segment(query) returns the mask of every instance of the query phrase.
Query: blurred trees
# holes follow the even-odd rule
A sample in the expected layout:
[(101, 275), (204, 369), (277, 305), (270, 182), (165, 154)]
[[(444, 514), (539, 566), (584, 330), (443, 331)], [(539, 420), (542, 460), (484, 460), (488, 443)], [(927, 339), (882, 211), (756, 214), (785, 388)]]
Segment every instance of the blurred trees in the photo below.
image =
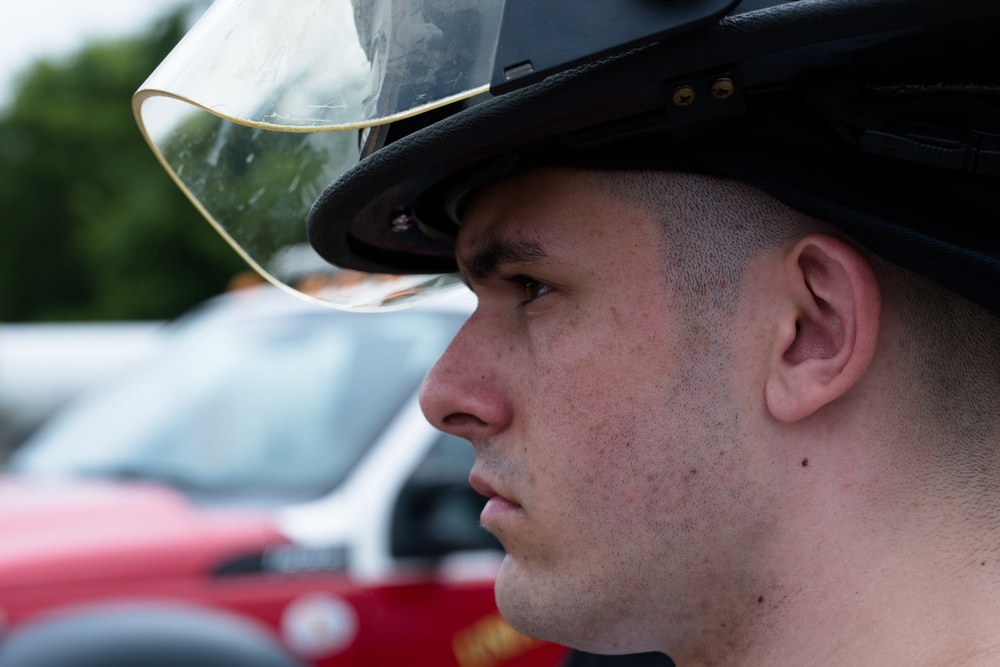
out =
[(25, 73), (9, 107), (0, 111), (0, 310), (0, 321), (172, 318), (202, 300), (223, 290), (232, 276), (247, 267), (191, 205), (161, 167), (142, 138), (131, 112), (130, 97), (181, 37), (186, 27), (184, 8), (156, 23), (147, 33), (132, 39), (92, 43), (67, 61), (41, 61)]

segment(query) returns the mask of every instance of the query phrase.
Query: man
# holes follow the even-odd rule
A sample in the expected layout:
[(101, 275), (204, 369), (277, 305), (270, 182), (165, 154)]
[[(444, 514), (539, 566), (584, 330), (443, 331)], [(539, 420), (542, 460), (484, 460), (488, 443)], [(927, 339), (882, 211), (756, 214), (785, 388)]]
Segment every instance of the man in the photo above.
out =
[[(697, 17), (641, 17), (629, 25), (665, 22), (641, 47), (612, 54), (596, 41), (588, 64), (553, 47), (566, 72), (541, 79), (548, 52), (524, 60), (504, 15), (492, 94), (388, 124), (370, 122), (360, 163), (328, 188), (311, 212), (310, 240), (327, 260), (360, 270), (417, 273), (456, 268), (480, 304), (424, 383), (421, 406), (434, 426), (470, 440), (477, 456), (470, 483), (490, 499), (481, 520), (508, 551), (495, 587), (500, 611), (521, 632), (599, 654), (660, 651), (684, 665), (992, 665), (1000, 659), (1000, 332), (1000, 245), (995, 228), (1000, 190), (1000, 94), (995, 75), (997, 10), (985, 3), (829, 1), (734, 9), (701, 2)], [(399, 68), (375, 101), (434, 97), (441, 81)], [(445, 40), (455, 15), (425, 2), (420, 23), (425, 46)]]
[[(423, 407), (432, 424), (471, 441), (478, 455), (472, 485), (491, 499), (481, 519), (509, 552), (496, 584), (499, 609), (522, 632), (598, 652), (665, 651), (679, 664), (913, 664), (936, 658), (953, 664), (963, 651), (990, 650), (998, 604), (993, 582), (997, 469), (1000, 333), (997, 320), (941, 290), (887, 266), (820, 225), (739, 184), (692, 176), (553, 171), (522, 174), (482, 194), (469, 209), (455, 251), (480, 306), (424, 383)], [(660, 193), (649, 206), (637, 207), (646, 192)]]

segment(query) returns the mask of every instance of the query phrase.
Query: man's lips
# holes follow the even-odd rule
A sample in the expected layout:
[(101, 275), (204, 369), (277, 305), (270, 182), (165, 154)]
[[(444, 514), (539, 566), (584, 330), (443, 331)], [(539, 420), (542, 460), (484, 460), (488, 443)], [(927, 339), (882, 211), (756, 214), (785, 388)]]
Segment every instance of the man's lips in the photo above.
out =
[(477, 471), (473, 471), (469, 478), (470, 484), (478, 493), (489, 498), (480, 516), (481, 524), (487, 527), (507, 513), (521, 510), (521, 506), (495, 489), (493, 484)]
[(488, 498), (498, 495), (493, 486), (483, 475), (474, 469), (470, 474), (469, 479), (469, 483), (476, 492)]

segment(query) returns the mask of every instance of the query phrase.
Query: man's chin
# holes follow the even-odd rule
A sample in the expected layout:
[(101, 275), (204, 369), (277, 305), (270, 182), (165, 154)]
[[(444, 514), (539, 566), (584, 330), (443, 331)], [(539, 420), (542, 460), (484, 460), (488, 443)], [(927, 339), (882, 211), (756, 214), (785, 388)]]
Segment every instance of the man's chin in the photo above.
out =
[(538, 614), (540, 603), (537, 597), (542, 592), (532, 585), (523, 564), (513, 555), (506, 553), (496, 577), (494, 590), (497, 608), (510, 626), (522, 634), (539, 639), (538, 633), (540, 629), (535, 618)]
[(574, 585), (573, 581), (557, 577), (558, 573), (542, 572), (530, 567), (530, 562), (507, 553), (501, 565), (495, 582), (495, 597), (498, 610), (513, 629), (526, 636), (593, 653), (612, 654), (627, 653), (650, 649), (633, 648), (630, 642), (624, 644), (619, 633), (629, 634), (607, 614), (607, 605), (593, 598), (593, 591)]
[(495, 594), (497, 608), (510, 626), (519, 633), (537, 639), (572, 646), (574, 639), (579, 640), (574, 633), (566, 633), (567, 629), (575, 626), (575, 620), (567, 617), (565, 607), (559, 604), (558, 586), (554, 586), (551, 576), (540, 576), (526, 567), (523, 561), (507, 553), (502, 563), (496, 579)]

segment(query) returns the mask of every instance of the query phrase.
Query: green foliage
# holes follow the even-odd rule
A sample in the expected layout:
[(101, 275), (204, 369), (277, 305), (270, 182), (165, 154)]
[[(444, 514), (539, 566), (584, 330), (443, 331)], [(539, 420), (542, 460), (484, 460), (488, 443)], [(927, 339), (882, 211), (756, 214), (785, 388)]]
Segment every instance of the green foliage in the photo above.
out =
[(160, 20), (149, 32), (133, 39), (93, 43), (65, 62), (39, 61), (23, 77), (13, 103), (0, 113), (0, 251), (0, 321), (22, 321), (88, 319), (161, 319), (175, 317), (196, 303), (223, 290), (232, 276), (247, 267), (174, 185), (143, 140), (131, 112), (130, 97), (183, 34), (185, 9)]
[(191, 108), (159, 145), (165, 159), (184, 179), (200, 201), (251, 256), (271, 270), (269, 263), (289, 248), (306, 242), (303, 221), (313, 202), (333, 179), (358, 160), (357, 134), (352, 132), (272, 132), (234, 124), (202, 111)]

